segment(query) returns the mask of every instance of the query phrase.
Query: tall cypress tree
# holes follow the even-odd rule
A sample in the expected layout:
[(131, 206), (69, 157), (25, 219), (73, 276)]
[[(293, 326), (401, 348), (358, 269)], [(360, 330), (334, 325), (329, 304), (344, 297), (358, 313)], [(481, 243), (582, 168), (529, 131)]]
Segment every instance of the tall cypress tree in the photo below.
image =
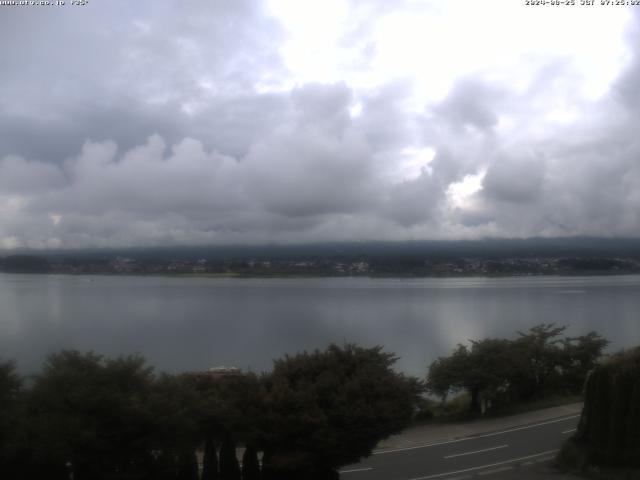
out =
[(220, 453), (220, 480), (241, 480), (241, 473), (238, 461), (236, 455), (236, 446), (234, 440), (228, 435), (222, 442)]
[(640, 467), (640, 347), (632, 350), (615, 355), (606, 363), (597, 367), (590, 376), (587, 383), (585, 404), (576, 439), (586, 450), (588, 464), (596, 465), (635, 468)]
[(180, 452), (178, 470), (178, 480), (199, 480), (197, 458), (194, 451), (191, 449), (185, 449)]
[(218, 465), (218, 460), (215, 441), (213, 440), (212, 436), (208, 435), (205, 441), (205, 447), (203, 461), (203, 468), (201, 480), (219, 480)]
[(260, 480), (260, 468), (257, 454), (257, 450), (252, 446), (247, 446), (243, 455), (242, 468), (242, 476), (243, 480)]
[(172, 451), (162, 451), (156, 461), (157, 469), (158, 479), (163, 480), (175, 480), (177, 476), (177, 466), (175, 457)]

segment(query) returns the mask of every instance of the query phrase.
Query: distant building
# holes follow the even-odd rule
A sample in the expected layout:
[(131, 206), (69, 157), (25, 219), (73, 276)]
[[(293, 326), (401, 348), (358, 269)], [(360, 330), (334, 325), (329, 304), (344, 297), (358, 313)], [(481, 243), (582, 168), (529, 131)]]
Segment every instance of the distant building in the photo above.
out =
[(212, 367), (205, 371), (191, 372), (188, 373), (189, 376), (199, 379), (207, 380), (233, 377), (242, 376), (243, 374), (242, 370), (236, 367), (218, 366), (220, 367)]

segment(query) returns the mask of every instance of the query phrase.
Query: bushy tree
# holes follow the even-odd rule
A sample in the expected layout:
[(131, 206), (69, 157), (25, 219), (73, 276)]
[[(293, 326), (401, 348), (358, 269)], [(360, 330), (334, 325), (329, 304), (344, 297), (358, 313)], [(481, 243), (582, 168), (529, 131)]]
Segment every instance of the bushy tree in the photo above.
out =
[(433, 393), (445, 398), (448, 393), (466, 389), (470, 396), (470, 411), (475, 412), (481, 412), (481, 401), (497, 402), (500, 396), (507, 393), (514, 370), (513, 362), (514, 352), (513, 346), (508, 340), (494, 339), (486, 339), (479, 341), (472, 341), (469, 348), (464, 345), (458, 345), (450, 357), (442, 357), (432, 363), (429, 369), (427, 387)]
[(5, 362), (0, 362), (0, 478), (13, 478), (17, 473), (14, 469), (19, 468), (18, 464), (18, 429), (22, 420), (22, 413), (20, 410), (19, 397), (22, 384), (22, 380), (15, 371), (15, 364), (10, 361)]
[(518, 401), (525, 401), (552, 393), (579, 393), (589, 372), (596, 364), (608, 342), (594, 332), (575, 338), (561, 337), (567, 327), (557, 327), (553, 324), (542, 324), (520, 333), (518, 339), (487, 339), (470, 342), (469, 346), (459, 344), (450, 356), (439, 358), (430, 365), (427, 378), (427, 387), (430, 392), (445, 399), (449, 393), (464, 390), (470, 395), (470, 411), (481, 412), (481, 402), (496, 404)]
[(34, 441), (30, 462), (36, 470), (41, 469), (53, 472), (72, 468), (76, 480), (106, 478), (116, 472), (141, 473), (147, 463), (149, 433), (152, 420), (147, 411), (147, 400), (153, 379), (152, 370), (146, 366), (143, 358), (135, 356), (125, 357), (114, 360), (106, 360), (95, 354), (64, 351), (48, 358), (41, 373), (36, 379), (27, 399), (30, 435)]
[(518, 377), (513, 381), (517, 387), (520, 398), (527, 400), (545, 395), (548, 382), (558, 384), (557, 380), (561, 372), (561, 368), (566, 357), (561, 347), (563, 340), (560, 336), (565, 332), (567, 326), (557, 327), (553, 324), (541, 324), (531, 328), (528, 332), (518, 332), (520, 337), (515, 342), (519, 356), (519, 362)]
[(383, 352), (381, 347), (362, 348), (349, 344), (342, 347), (332, 345), (324, 351), (306, 352), (276, 360), (272, 373), (264, 378), (265, 396), (262, 445), (265, 452), (263, 459), (263, 478), (293, 478), (320, 479), (337, 478), (336, 468), (354, 462), (369, 454), (380, 440), (403, 429), (410, 422), (421, 388), (418, 382), (393, 371), (391, 367), (397, 358), (391, 354)]
[(585, 335), (566, 339), (563, 340), (563, 349), (564, 357), (562, 366), (563, 370), (563, 380), (568, 388), (573, 392), (581, 392), (584, 386), (585, 381), (588, 375), (597, 365), (598, 360), (602, 357), (603, 352), (609, 342), (598, 334), (592, 331)]

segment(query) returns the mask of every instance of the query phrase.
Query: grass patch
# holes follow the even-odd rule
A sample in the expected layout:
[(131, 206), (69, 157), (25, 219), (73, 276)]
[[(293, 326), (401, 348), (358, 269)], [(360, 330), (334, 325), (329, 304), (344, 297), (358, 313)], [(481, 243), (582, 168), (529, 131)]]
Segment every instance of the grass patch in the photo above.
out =
[(462, 393), (444, 403), (428, 399), (424, 400), (414, 418), (414, 424), (441, 423), (471, 421), (479, 419), (494, 418), (513, 415), (565, 405), (582, 402), (584, 397), (577, 395), (551, 396), (529, 402), (502, 405), (489, 410), (482, 414), (473, 413), (469, 411), (470, 397), (468, 393)]

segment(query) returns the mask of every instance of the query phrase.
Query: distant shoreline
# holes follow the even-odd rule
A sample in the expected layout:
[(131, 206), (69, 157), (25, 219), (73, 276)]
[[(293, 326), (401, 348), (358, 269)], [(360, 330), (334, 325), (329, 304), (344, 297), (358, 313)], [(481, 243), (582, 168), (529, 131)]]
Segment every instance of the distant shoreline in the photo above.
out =
[(0, 271), (0, 274), (13, 275), (60, 276), (80, 277), (87, 276), (114, 277), (134, 277), (143, 278), (147, 277), (158, 278), (177, 278), (246, 279), (289, 279), (293, 278), (306, 279), (353, 279), (357, 278), (366, 279), (444, 279), (485, 278), (489, 279), (504, 278), (526, 278), (553, 277), (564, 278), (629, 276), (640, 275), (640, 271), (620, 272), (578, 272), (548, 273), (523, 273), (487, 274), (483, 275), (473, 274), (449, 274), (415, 275), (323, 275), (301, 274), (243, 274), (230, 272), (224, 273), (143, 273), (107, 272), (33, 272)]

